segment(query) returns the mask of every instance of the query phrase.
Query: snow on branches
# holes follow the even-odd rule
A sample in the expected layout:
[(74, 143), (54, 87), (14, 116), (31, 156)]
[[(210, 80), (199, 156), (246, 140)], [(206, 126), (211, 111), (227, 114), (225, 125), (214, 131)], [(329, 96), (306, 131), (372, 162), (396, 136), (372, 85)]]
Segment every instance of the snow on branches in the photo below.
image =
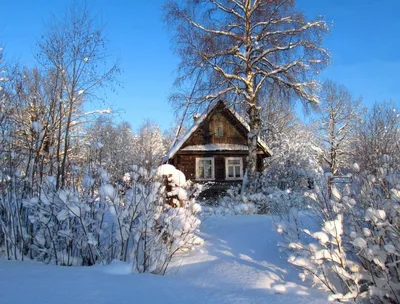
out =
[[(59, 265), (93, 265), (97, 263), (107, 264), (116, 259), (132, 262), (132, 270), (138, 272), (165, 273), (172, 258), (177, 252), (190, 249), (194, 244), (201, 244), (202, 240), (194, 235), (201, 223), (196, 215), (202, 210), (195, 201), (199, 192), (197, 186), (187, 182), (183, 173), (169, 165), (167, 172), (163, 166), (156, 171), (151, 172), (133, 165), (131, 172), (124, 175), (124, 184), (116, 184), (108, 172), (92, 164), (82, 168), (76, 168), (71, 172), (74, 186), (69, 188), (57, 189), (55, 176), (45, 176), (40, 187), (41, 191), (29, 198), (23, 199), (21, 204), (12, 193), (6, 192), (5, 196), (0, 197), (0, 208), (6, 216), (2, 218), (0, 237), (2, 252), (9, 258), (20, 259), (27, 258)], [(172, 206), (169, 202), (179, 198), (180, 204)], [(169, 181), (164, 184), (164, 177)]]
[(362, 171), (356, 174), (351, 188), (332, 186), (332, 194), (330, 200), (327, 187), (317, 189), (313, 195), (309, 195), (315, 202), (316, 209), (312, 216), (320, 224), (310, 229), (310, 220), (307, 227), (299, 227), (300, 217), (304, 220), (305, 216), (293, 216), (291, 221), (278, 224), (278, 230), (284, 235), (286, 242), (283, 246), (290, 252), (289, 262), (302, 269), (301, 278), (311, 280), (316, 285), (332, 293), (330, 300), (351, 301), (362, 303), (370, 301), (377, 303), (397, 303), (400, 299), (400, 274), (398, 265), (400, 256), (400, 172), (391, 165), (390, 156), (383, 156), (381, 160), (381, 164), (377, 175), (364, 175)]

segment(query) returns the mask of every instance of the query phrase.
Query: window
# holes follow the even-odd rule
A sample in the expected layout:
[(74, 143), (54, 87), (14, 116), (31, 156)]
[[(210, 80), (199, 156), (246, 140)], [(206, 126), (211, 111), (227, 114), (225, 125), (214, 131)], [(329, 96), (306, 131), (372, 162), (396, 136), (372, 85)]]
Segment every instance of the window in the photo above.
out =
[(230, 157), (225, 159), (226, 169), (226, 179), (242, 179), (243, 177), (243, 161), (241, 157)]
[(215, 179), (214, 174), (214, 158), (210, 157), (206, 157), (208, 158), (196, 158), (196, 179), (203, 180), (211, 180)]
[(220, 137), (224, 136), (224, 126), (223, 122), (219, 121), (216, 121), (214, 125), (215, 127), (215, 131), (214, 129), (215, 136)]

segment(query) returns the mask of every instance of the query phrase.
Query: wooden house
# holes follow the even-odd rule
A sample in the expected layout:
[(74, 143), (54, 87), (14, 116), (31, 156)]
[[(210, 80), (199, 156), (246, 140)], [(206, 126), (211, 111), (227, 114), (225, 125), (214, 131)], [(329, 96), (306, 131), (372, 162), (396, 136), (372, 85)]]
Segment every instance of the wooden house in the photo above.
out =
[[(188, 131), (170, 150), (164, 158), (164, 163), (168, 163), (173, 165), (185, 174), (186, 178), (197, 182), (236, 183), (242, 180), (245, 172), (247, 157), (249, 153), (248, 144), (248, 139), (249, 125), (239, 114), (229, 107), (222, 101), (218, 101), (206, 111), (203, 115), (196, 117), (193, 125)], [(269, 148), (262, 140), (258, 140), (257, 165), (257, 171), (263, 170), (263, 159), (271, 155)]]

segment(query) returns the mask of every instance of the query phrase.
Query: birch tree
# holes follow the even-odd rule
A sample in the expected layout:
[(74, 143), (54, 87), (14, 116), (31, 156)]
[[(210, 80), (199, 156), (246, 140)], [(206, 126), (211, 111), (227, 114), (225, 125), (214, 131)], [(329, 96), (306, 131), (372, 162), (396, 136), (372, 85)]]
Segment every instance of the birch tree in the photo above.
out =
[[(307, 104), (315, 104), (319, 101), (317, 93), (318, 85), (313, 76), (326, 66), (329, 57), (326, 49), (322, 47), (323, 36), (327, 31), (327, 23), (320, 19), (308, 21), (304, 15), (295, 9), (295, 0), (197, 0), (175, 1), (170, 0), (165, 6), (166, 22), (172, 29), (174, 34), (173, 39), (176, 51), (180, 58), (179, 72), (177, 84), (181, 85), (196, 81), (195, 95), (192, 99), (193, 104), (207, 103), (220, 99), (225, 99), (231, 103), (239, 103), (245, 107), (249, 118), (250, 130), (248, 135), (249, 147), (249, 156), (247, 168), (249, 179), (254, 178), (256, 170), (257, 137), (259, 136), (261, 121), (259, 96), (273, 90), (282, 97), (288, 98), (295, 97)], [(202, 72), (201, 77), (197, 79), (198, 71)]]
[(327, 148), (324, 154), (324, 161), (329, 165), (329, 172), (333, 175), (337, 175), (344, 168), (351, 166), (351, 158), (354, 141), (354, 130), (360, 118), (360, 98), (356, 100), (344, 86), (337, 84), (330, 80), (326, 80), (323, 85), (321, 97), (319, 126), (321, 138)]

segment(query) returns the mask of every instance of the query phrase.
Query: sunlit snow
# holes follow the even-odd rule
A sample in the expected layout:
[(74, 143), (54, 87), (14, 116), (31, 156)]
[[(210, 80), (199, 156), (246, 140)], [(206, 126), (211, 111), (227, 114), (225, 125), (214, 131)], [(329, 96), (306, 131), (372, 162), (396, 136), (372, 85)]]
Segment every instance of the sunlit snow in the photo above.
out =
[(191, 252), (176, 259), (166, 276), (143, 274), (131, 274), (131, 264), (116, 261), (107, 266), (81, 267), (63, 267), (30, 262), (20, 262), (0, 260), (0, 269), (1, 303), (39, 303), (43, 304), (100, 303), (239, 303), (303, 303), (311, 304), (327, 303), (327, 294), (312, 288), (301, 281), (296, 270), (288, 264), (286, 256), (280, 252), (277, 243), (281, 238), (274, 230), (271, 217), (258, 215), (244, 216), (214, 216), (204, 219), (200, 235), (205, 241), (204, 245), (198, 246)]

